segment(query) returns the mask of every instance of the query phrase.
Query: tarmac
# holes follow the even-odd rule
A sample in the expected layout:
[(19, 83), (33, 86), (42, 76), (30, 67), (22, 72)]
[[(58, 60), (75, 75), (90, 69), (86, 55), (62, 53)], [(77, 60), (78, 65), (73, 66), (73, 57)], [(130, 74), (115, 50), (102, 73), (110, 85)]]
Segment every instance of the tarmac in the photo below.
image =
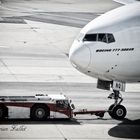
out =
[[(114, 102), (106, 97), (112, 92), (97, 89), (96, 84), (97, 80), (87, 76), (79, 72), (73, 68), (68, 59), (69, 49), (75, 37), (76, 37), (83, 26), (93, 19), (102, 14), (121, 5), (110, 0), (95, 0), (91, 1), (77, 0), (73, 0), (69, 1), (61, 0), (2, 0), (0, 6), (0, 96), (21, 95), (34, 95), (38, 93), (57, 94), (63, 93), (68, 96), (72, 100), (76, 107), (76, 110), (86, 108), (90, 110), (107, 109)], [(124, 98), (123, 104), (127, 109), (127, 115), (125, 119), (121, 121), (111, 119), (107, 112), (102, 120), (96, 116), (84, 115), (74, 117), (72, 120), (60, 119), (53, 120), (53, 119), (41, 122), (33, 121), (24, 119), (0, 121), (0, 139), (6, 140), (7, 139), (21, 139), (25, 140), (32, 139), (71, 140), (81, 140), (101, 139), (99, 140), (108, 139), (140, 139), (140, 84), (127, 84), (126, 92), (122, 94)]]

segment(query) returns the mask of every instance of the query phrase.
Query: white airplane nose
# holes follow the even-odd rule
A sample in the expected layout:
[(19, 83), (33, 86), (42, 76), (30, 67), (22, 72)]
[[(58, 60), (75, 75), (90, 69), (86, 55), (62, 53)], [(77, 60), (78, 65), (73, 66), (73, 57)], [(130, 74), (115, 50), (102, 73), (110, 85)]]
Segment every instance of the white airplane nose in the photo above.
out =
[(69, 58), (74, 67), (82, 68), (83, 69), (87, 68), (90, 62), (90, 57), (91, 53), (90, 55), (90, 49), (86, 46), (84, 44), (84, 46), (76, 48), (75, 46), (75, 49), (73, 45), (71, 49), (70, 48)]

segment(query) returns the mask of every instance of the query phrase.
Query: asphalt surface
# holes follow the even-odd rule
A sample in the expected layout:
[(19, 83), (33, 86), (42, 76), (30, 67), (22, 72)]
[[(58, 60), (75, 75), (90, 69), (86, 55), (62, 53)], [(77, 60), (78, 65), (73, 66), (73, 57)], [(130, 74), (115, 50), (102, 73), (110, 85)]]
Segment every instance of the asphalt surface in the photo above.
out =
[(0, 23), (10, 23), (21, 24), (25, 24), (27, 23), (23, 20), (39, 21), (37, 22), (50, 23), (57, 24), (67, 26), (69, 26), (81, 28), (84, 26), (90, 21), (100, 15), (100, 13), (84, 13), (78, 12), (80, 13), (76, 12), (56, 12), (58, 13), (54, 12), (37, 12), (37, 13), (33, 15), (12, 17), (3, 17), (0, 19)]
[[(21, 95), (34, 95), (38, 93), (57, 94), (63, 93), (68, 96), (72, 100), (76, 107), (76, 110), (83, 109), (95, 110), (100, 109), (107, 109), (114, 102), (106, 97), (112, 92), (96, 89), (96, 79), (87, 76), (79, 72), (72, 67), (68, 59), (69, 49), (73, 41), (83, 26), (93, 19), (102, 14), (121, 5), (110, 0), (101, 1), (101, 0), (88, 1), (80, 0), (76, 1), (54, 0), (44, 1), (46, 0), (2, 0), (0, 7), (0, 96)], [(134, 85), (127, 85), (127, 92), (123, 93), (122, 94), (124, 98), (123, 104), (127, 109), (127, 115), (125, 119), (120, 121), (112, 119), (107, 112), (102, 119), (96, 116), (84, 115), (80, 115), (73, 118), (72, 120), (60, 119), (55, 120), (51, 119), (46, 121), (40, 122), (23, 119), (15, 119), (0, 121), (0, 139), (47, 139), (69, 140), (84, 139), (118, 139), (122, 138), (129, 139), (140, 139), (140, 93), (139, 95), (140, 89), (139, 83)]]
[[(66, 119), (49, 119), (45, 121), (33, 121), (29, 119), (11, 119), (3, 121), (0, 121), (0, 129), (4, 128), (9, 130), (1, 130), (0, 133), (2, 134), (1, 138), (6, 139), (10, 138), (3, 133), (5, 132), (10, 134), (12, 127), (17, 127), (13, 130), (16, 134), (13, 136), (11, 138), (23, 138), (23, 134), (30, 133), (30, 135), (25, 137), (26, 139), (31, 137), (36, 139), (37, 135), (32, 135), (32, 131), (35, 131), (36, 127), (40, 127), (40, 130), (44, 130), (53, 129), (50, 127), (57, 126), (63, 133), (63, 129), (67, 129), (71, 126), (74, 131), (71, 130), (71, 134), (64, 134), (63, 138), (74, 139), (70, 137), (76, 132), (75, 131), (80, 131), (81, 128), (84, 130), (83, 126), (92, 127), (88, 130), (93, 131), (91, 128), (95, 129), (94, 135), (90, 134), (89, 139), (97, 137), (98, 140), (100, 134), (105, 128), (108, 136), (104, 135), (105, 139), (109, 137), (120, 138), (124, 138), (139, 139), (140, 137), (139, 133), (140, 127), (140, 118), (139, 120), (140, 112), (139, 108), (140, 104), (140, 97), (139, 93), (133, 92), (127, 92), (123, 94), (124, 98), (123, 106), (124, 104), (127, 109), (127, 115), (125, 119), (121, 120), (114, 120), (106, 113), (102, 119), (98, 117), (93, 115), (81, 115), (77, 116), (70, 120)], [(62, 93), (69, 97), (72, 101), (76, 108), (75, 111), (82, 109), (94, 110), (103, 109), (108, 109), (109, 105), (113, 103), (113, 101), (106, 98), (110, 92), (97, 89), (96, 84), (88, 83), (50, 83), (30, 83), (32, 82), (26, 83), (14, 83), (10, 82), (8, 83), (1, 83), (0, 91), (6, 96), (11, 95), (27, 95), (31, 96), (39, 93), (50, 94), (58, 94)], [(89, 133), (86, 132), (80, 135), (80, 137), (72, 136), (75, 138), (82, 139), (86, 137)], [(17, 136), (18, 132), (15, 130), (21, 127), (25, 127), (26, 131), (20, 130), (20, 136)], [(45, 134), (40, 135), (40, 138), (45, 138), (49, 139), (45, 132)], [(57, 134), (54, 138), (58, 138)]]

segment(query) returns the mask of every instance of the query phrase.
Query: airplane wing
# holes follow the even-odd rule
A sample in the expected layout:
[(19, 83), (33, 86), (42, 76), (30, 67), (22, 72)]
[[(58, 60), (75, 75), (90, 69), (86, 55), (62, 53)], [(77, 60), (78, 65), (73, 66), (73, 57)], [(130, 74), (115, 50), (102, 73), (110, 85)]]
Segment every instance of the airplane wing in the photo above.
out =
[(140, 0), (112, 0), (119, 3), (127, 5), (126, 4), (134, 3), (140, 1)]

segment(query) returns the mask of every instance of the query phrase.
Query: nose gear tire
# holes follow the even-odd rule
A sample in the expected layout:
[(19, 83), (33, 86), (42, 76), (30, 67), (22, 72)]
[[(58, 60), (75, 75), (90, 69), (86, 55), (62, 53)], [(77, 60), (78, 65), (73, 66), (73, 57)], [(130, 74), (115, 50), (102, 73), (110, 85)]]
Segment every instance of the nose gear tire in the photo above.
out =
[(114, 104), (110, 106), (109, 109), (109, 115), (114, 119), (120, 120), (125, 118), (127, 112), (125, 107), (122, 105), (117, 105), (115, 106)]
[(108, 111), (109, 115), (113, 118), (113, 111), (112, 111), (115, 105), (113, 104), (109, 107)]

